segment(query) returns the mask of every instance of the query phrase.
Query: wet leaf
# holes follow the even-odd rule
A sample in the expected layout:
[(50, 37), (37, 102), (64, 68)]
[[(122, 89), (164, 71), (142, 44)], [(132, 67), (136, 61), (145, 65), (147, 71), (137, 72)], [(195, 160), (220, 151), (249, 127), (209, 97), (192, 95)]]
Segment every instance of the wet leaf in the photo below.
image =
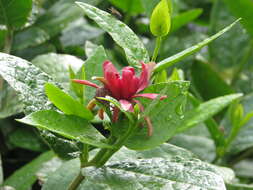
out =
[(84, 61), (76, 57), (71, 55), (63, 54), (50, 53), (48, 54), (40, 55), (33, 59), (32, 62), (35, 66), (39, 68), (50, 76), (52, 77), (55, 82), (59, 82), (66, 90), (70, 89), (69, 68), (70, 67), (76, 72), (81, 68), (84, 63)]
[[(221, 169), (196, 159), (193, 154), (188, 151), (172, 145), (165, 144), (151, 150), (137, 152), (123, 148), (118, 152), (114, 156), (104, 167), (98, 169), (91, 167), (83, 169), (83, 174), (88, 174), (83, 182), (77, 190), (105, 189), (106, 188), (111, 190), (126, 189), (137, 189), (158, 190), (162, 189), (181, 190), (192, 189), (215, 190), (226, 190), (224, 182)], [(72, 160), (67, 162), (53, 174), (43, 187), (42, 190), (66, 190), (73, 177), (77, 175), (79, 164), (78, 160)], [(63, 183), (57, 183), (61, 179)]]
[(35, 183), (36, 179), (35, 173), (41, 168), (43, 163), (47, 162), (49, 160), (54, 156), (53, 152), (49, 151), (42, 154), (32, 161), (21, 168), (15, 171), (14, 174), (13, 174), (5, 180), (4, 185), (6, 185), (14, 187), (15, 189), (22, 190), (26, 190), (31, 188), (34, 183)]
[(83, 118), (88, 120), (92, 120), (94, 116), (93, 116), (92, 112), (83, 105), (81, 103), (70, 96), (53, 84), (47, 83), (45, 86), (45, 90), (46, 94), (51, 102), (59, 109), (63, 112), (68, 115), (75, 115)]
[(18, 28), (23, 26), (26, 22), (31, 10), (32, 10), (32, 0), (12, 0), (14, 1), (6, 0), (0, 0), (0, 5), (1, 9), (0, 16), (0, 24), (5, 25), (9, 28)]
[(46, 110), (42, 111), (35, 112), (29, 115), (22, 119), (18, 119), (17, 121), (24, 123), (28, 125), (34, 126), (40, 129), (47, 130), (48, 130), (64, 137), (68, 139), (73, 140), (79, 141), (83, 143), (89, 144), (97, 147), (106, 148), (112, 148), (112, 147), (103, 142), (105, 139), (88, 121), (82, 118), (76, 116), (68, 115), (64, 115), (55, 111)]
[(84, 12), (88, 17), (92, 19), (103, 29), (110, 34), (116, 43), (124, 49), (127, 59), (130, 65), (137, 67), (140, 67), (139, 61), (149, 62), (149, 58), (148, 53), (144, 46), (140, 40), (129, 27), (120, 21), (116, 19), (111, 15), (110, 14), (90, 5), (81, 2), (77, 2), (78, 5), (82, 8)]
[[(141, 102), (144, 107), (146, 111), (144, 112), (151, 120), (153, 127), (153, 133), (151, 137), (146, 136), (148, 133), (147, 130), (146, 124), (143, 120), (143, 127), (139, 126), (136, 132), (125, 144), (128, 148), (136, 150), (140, 150), (153, 148), (167, 141), (175, 132), (177, 128), (177, 124), (182, 121), (181, 120), (184, 113), (184, 105), (186, 102), (186, 98), (185, 96), (189, 86), (189, 83), (184, 81), (174, 81), (176, 82), (163, 83), (152, 85), (145, 89), (144, 93), (158, 93), (162, 95), (168, 95), (164, 100), (149, 100), (142, 98), (137, 98)], [(163, 91), (166, 87), (166, 90), (163, 94)], [(123, 130), (125, 126), (122, 126), (122, 130)]]
[(230, 30), (238, 21), (239, 23), (239, 19), (233, 23), (225, 28), (214, 35), (195, 45), (181, 52), (163, 60), (157, 64), (154, 70), (156, 72), (158, 72), (167, 68), (170, 67), (176, 63), (180, 61), (186, 57), (195, 53), (201, 49), (205, 46), (212, 42), (212, 41), (216, 39), (226, 32)]

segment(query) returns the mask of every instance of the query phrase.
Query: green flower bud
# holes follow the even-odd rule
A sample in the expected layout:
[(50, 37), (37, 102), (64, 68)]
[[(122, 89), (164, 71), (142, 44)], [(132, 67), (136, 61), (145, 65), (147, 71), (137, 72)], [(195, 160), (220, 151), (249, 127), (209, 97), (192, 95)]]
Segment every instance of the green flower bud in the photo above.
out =
[(150, 20), (150, 27), (151, 33), (155, 36), (160, 37), (165, 36), (169, 33), (171, 26), (171, 2), (170, 4), (169, 0), (161, 0), (157, 5), (153, 11)]

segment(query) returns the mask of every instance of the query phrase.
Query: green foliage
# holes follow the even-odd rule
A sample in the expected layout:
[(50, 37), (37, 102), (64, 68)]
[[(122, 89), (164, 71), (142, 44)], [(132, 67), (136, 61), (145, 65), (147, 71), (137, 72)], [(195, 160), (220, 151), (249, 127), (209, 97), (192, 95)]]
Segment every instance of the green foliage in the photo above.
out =
[(82, 8), (84, 12), (88, 17), (92, 19), (103, 29), (110, 34), (116, 43), (124, 49), (126, 56), (127, 59), (130, 65), (137, 67), (139, 67), (139, 62), (141, 61), (148, 62), (149, 60), (148, 53), (145, 48), (141, 41), (139, 39), (128, 26), (116, 19), (108, 13), (105, 12), (85, 3), (77, 2), (78, 5)]
[[(225, 189), (223, 178), (225, 179), (225, 175), (221, 176), (221, 168), (217, 168), (197, 159), (189, 152), (183, 149), (167, 144), (163, 145), (151, 150), (138, 152), (125, 149), (125, 148), (116, 153), (115, 157), (104, 167), (100, 169), (90, 168), (83, 169), (83, 173), (90, 173), (78, 189), (93, 189), (95, 188), (102, 189), (109, 186), (112, 189), (117, 189), (122, 188), (127, 189), (131, 188), (135, 189), (144, 187), (148, 189), (159, 189), (163, 188), (176, 189), (201, 188), (202, 189)], [(73, 172), (78, 168), (79, 164), (77, 160), (71, 160), (63, 165), (56, 172), (46, 183), (43, 187), (43, 190), (55, 189), (56, 190), (65, 190), (71, 180), (77, 173)], [(63, 183), (57, 185), (56, 181), (63, 179), (62, 176), (64, 177)], [(223, 170), (227, 175), (232, 171)]]
[(70, 89), (70, 83), (68, 71), (70, 66), (76, 73), (80, 68), (81, 68), (84, 62), (80, 59), (74, 56), (63, 54), (50, 53), (48, 54), (40, 55), (36, 57), (31, 61), (35, 66), (39, 68), (44, 72), (51, 76), (54, 81), (60, 83), (65, 89), (69, 91)]
[(238, 20), (236, 21), (230, 25), (214, 35), (208, 38), (194, 46), (191, 47), (177, 54), (165, 59), (165, 60), (160, 61), (156, 66), (154, 71), (157, 72), (167, 68), (170, 67), (184, 58), (195, 53), (205, 46), (212, 42), (212, 41), (216, 39), (229, 30), (240, 20)]
[(0, 187), (2, 185), (3, 181), (3, 176), (2, 163), (1, 154), (0, 157)]
[(223, 0), (228, 7), (234, 15), (238, 17), (243, 18), (242, 23), (244, 26), (252, 36), (253, 34), (253, 22), (251, 18), (252, 18), (253, 6), (253, 2), (250, 0), (239, 0), (235, 2), (232, 2), (228, 0)]
[(197, 91), (201, 96), (204, 100), (208, 100), (214, 98), (234, 93), (234, 91), (219, 75), (211, 66), (211, 65), (200, 60), (196, 60), (192, 65), (191, 69), (191, 73), (193, 84)]
[(4, 185), (6, 185), (16, 188), (14, 189), (25, 190), (30, 189), (33, 184), (35, 183), (36, 179), (35, 173), (41, 168), (43, 163), (44, 163), (52, 158), (54, 154), (50, 151), (49, 151), (42, 154), (31, 162), (24, 166), (18, 170), (13, 174), (5, 180)]
[(129, 14), (135, 14), (142, 13), (143, 11), (143, 6), (141, 0), (126, 0), (122, 1), (114, 0), (109, 0), (113, 5), (119, 8), (125, 12), (127, 12)]
[(0, 2), (1, 11), (0, 16), (0, 24), (5, 25), (7, 28), (12, 29), (19, 28), (21, 27), (25, 24), (32, 9), (32, 0), (20, 0), (16, 1), (2, 0)]
[(171, 26), (171, 9), (170, 11), (168, 0), (161, 0), (155, 8), (152, 13), (150, 20), (150, 27), (151, 33), (155, 36), (160, 37), (165, 36), (169, 33)]
[(89, 110), (85, 107), (81, 103), (74, 99), (69, 95), (64, 92), (53, 84), (47, 83), (45, 86), (45, 90), (46, 94), (51, 102), (58, 108), (63, 112), (68, 115), (75, 115), (83, 118), (87, 120), (91, 120), (93, 119), (93, 115), (90, 110)]
[(27, 128), (19, 128), (13, 132), (9, 135), (9, 142), (16, 147), (18, 147), (26, 149), (33, 151), (39, 152), (43, 152), (48, 149), (46, 145), (44, 144), (42, 140), (39, 136), (39, 133), (36, 134), (36, 132), (32, 130), (28, 130)]
[(171, 33), (176, 31), (182, 27), (183, 26), (194, 20), (200, 16), (203, 12), (203, 10), (201, 9), (191, 9), (193, 10), (186, 11), (177, 15), (174, 17), (172, 19)]
[(112, 148), (112, 147), (102, 142), (106, 139), (86, 120), (76, 116), (66, 115), (61, 114), (55, 111), (53, 111), (47, 110), (49, 111), (43, 110), (45, 111), (41, 111), (35, 112), (29, 115), (22, 119), (20, 119), (17, 121), (33, 126), (40, 128), (38, 129), (43, 129), (48, 130), (69, 139), (74, 140), (75, 140), (98, 147), (107, 148)]

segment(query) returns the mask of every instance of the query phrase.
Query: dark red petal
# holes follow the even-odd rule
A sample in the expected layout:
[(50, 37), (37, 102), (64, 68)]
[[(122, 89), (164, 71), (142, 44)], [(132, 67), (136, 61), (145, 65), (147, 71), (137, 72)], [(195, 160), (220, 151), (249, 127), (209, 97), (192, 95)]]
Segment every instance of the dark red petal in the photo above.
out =
[(134, 110), (133, 111), (133, 107), (132, 103), (126, 100), (119, 100), (120, 103), (122, 107), (125, 111), (129, 111), (133, 112)]
[(116, 73), (110, 72), (107, 73), (107, 78), (106, 80), (108, 81), (108, 85), (105, 86), (112, 94), (113, 97), (117, 99), (120, 99), (121, 95), (121, 82), (120, 75)]
[(128, 99), (136, 93), (136, 92), (137, 91), (133, 92), (132, 93), (130, 89), (133, 89), (134, 86), (136, 86), (135, 83), (134, 79), (133, 81), (134, 73), (130, 70), (129, 70), (126, 68), (125, 67), (122, 71), (121, 88), (121, 98), (124, 99)]
[[(159, 95), (160, 94), (150, 93), (146, 93), (144, 94), (136, 94), (133, 96), (132, 97), (132, 98), (141, 97), (151, 99), (156, 99)], [(166, 98), (168, 97), (165, 95), (163, 96), (162, 97), (161, 95), (160, 100), (162, 100)]]
[(141, 73), (139, 85), (137, 93), (138, 92), (139, 92), (146, 88), (148, 86), (151, 75), (152, 72), (155, 65), (156, 64), (152, 62), (150, 63), (144, 64), (146, 63), (141, 62), (142, 66), (142, 73)]
[(100, 87), (96, 84), (86, 80), (73, 79), (72, 82), (73, 82), (85, 85), (90, 86), (95, 88), (99, 88)]
[(105, 79), (107, 79), (107, 77), (108, 73), (112, 73), (119, 74), (117, 70), (113, 64), (109, 61), (105, 61), (103, 64), (103, 70)]

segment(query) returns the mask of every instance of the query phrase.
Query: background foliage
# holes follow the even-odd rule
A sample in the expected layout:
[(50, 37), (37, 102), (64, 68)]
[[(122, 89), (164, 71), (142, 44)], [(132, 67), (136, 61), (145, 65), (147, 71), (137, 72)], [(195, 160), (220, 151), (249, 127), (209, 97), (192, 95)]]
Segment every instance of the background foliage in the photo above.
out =
[[(169, 142), (147, 151), (137, 152), (123, 148), (103, 169), (95, 170), (90, 169), (82, 171), (90, 174), (88, 181), (82, 184), (80, 189), (86, 189), (99, 179), (99, 185), (94, 185), (94, 189), (104, 189), (109, 183), (112, 190), (122, 188), (129, 182), (135, 190), (144, 186), (150, 189), (158, 189), (167, 183), (167, 189), (187, 189), (192, 188), (219, 189), (253, 189), (253, 121), (252, 117), (253, 105), (253, 19), (253, 0), (184, 0), (173, 0), (172, 26), (169, 36), (164, 38), (157, 61), (161, 66), (156, 71), (166, 68), (171, 81), (167, 90), (169, 95), (176, 98), (171, 107), (177, 109), (176, 113), (164, 112), (164, 120), (159, 119), (156, 113), (151, 114), (155, 125), (160, 126), (171, 122), (175, 126), (187, 126), (176, 130), (161, 131), (149, 140), (153, 147), (171, 137)], [(93, 138), (79, 135), (91, 128), (68, 128), (74, 123), (82, 123), (93, 116), (86, 112), (80, 114), (80, 121), (73, 117), (64, 118), (55, 111), (45, 112), (50, 118), (64, 121), (61, 129), (51, 125), (50, 132), (35, 129), (14, 120), (32, 112), (47, 109), (56, 109), (48, 100), (44, 92), (43, 85), (50, 81), (57, 86), (47, 85), (49, 100), (57, 101), (56, 94), (69, 101), (77, 108), (81, 106), (75, 99), (82, 97), (84, 92), (88, 100), (93, 96), (94, 91), (70, 85), (69, 77), (73, 78), (73, 73), (78, 73), (79, 77), (85, 74), (87, 81), (93, 76), (102, 76), (101, 66), (97, 64), (109, 59), (119, 68), (130, 64), (136, 68), (139, 60), (148, 61), (155, 47), (155, 39), (149, 31), (149, 18), (158, 0), (78, 0), (100, 8), (95, 9), (87, 5), (82, 9), (72, 0), (0, 0), (0, 50), (23, 59), (15, 59), (15, 67), (9, 63), (13, 62), (13, 56), (0, 58), (0, 101), (0, 185), (12, 187), (17, 190), (40, 189), (43, 183), (43, 190), (64, 189), (76, 174), (79, 164), (76, 158), (82, 146), (72, 139), (78, 138), (82, 142), (98, 147), (105, 147), (104, 138), (97, 130), (92, 130)], [(141, 136), (133, 137), (125, 146), (132, 149), (142, 149), (146, 146), (143, 142), (144, 134), (138, 134)], [(23, 123), (35, 122), (40, 124), (42, 129), (48, 128), (47, 123), (34, 114), (23, 120)], [(184, 52), (187, 56), (183, 61), (180, 52), (195, 45), (195, 50), (202, 49), (192, 56), (189, 50)], [(76, 112), (69, 104), (61, 107), (54, 105), (65, 113)], [(233, 93), (244, 93), (240, 100), (234, 101), (227, 110), (223, 108), (242, 95), (219, 97)], [(238, 18), (242, 18), (240, 23), (221, 31)], [(158, 86), (152, 86), (148, 90), (160, 92), (162, 88)], [(156, 172), (156, 165), (166, 169), (164, 173)], [(155, 104), (157, 110), (164, 110), (163, 104)], [(187, 83), (175, 82), (175, 80), (188, 80), (192, 84)], [(182, 122), (181, 120), (183, 108), (187, 111)], [(182, 109), (178, 104), (184, 102), (188, 101)], [(190, 95), (181, 94), (189, 88)], [(67, 93), (62, 93), (56, 86), (62, 88)], [(143, 101), (143, 105), (150, 105), (148, 101)], [(109, 179), (104, 178), (105, 173), (109, 174)], [(112, 13), (112, 15), (106, 14), (100, 10)], [(74, 71), (69, 74), (69, 66)], [(206, 105), (200, 103), (210, 100)], [(67, 138), (58, 138), (59, 134)], [(82, 63), (86, 64), (83, 72)], [(74, 95), (72, 89), (79, 93)], [(204, 178), (209, 180), (203, 184)], [(118, 34), (124, 29), (123, 35)], [(121, 21), (130, 27), (122, 25)], [(215, 110), (211, 113), (206, 110)], [(138, 176), (139, 180), (131, 175)], [(57, 180), (63, 181), (60, 185)], [(57, 179), (67, 173), (63, 178)]]

